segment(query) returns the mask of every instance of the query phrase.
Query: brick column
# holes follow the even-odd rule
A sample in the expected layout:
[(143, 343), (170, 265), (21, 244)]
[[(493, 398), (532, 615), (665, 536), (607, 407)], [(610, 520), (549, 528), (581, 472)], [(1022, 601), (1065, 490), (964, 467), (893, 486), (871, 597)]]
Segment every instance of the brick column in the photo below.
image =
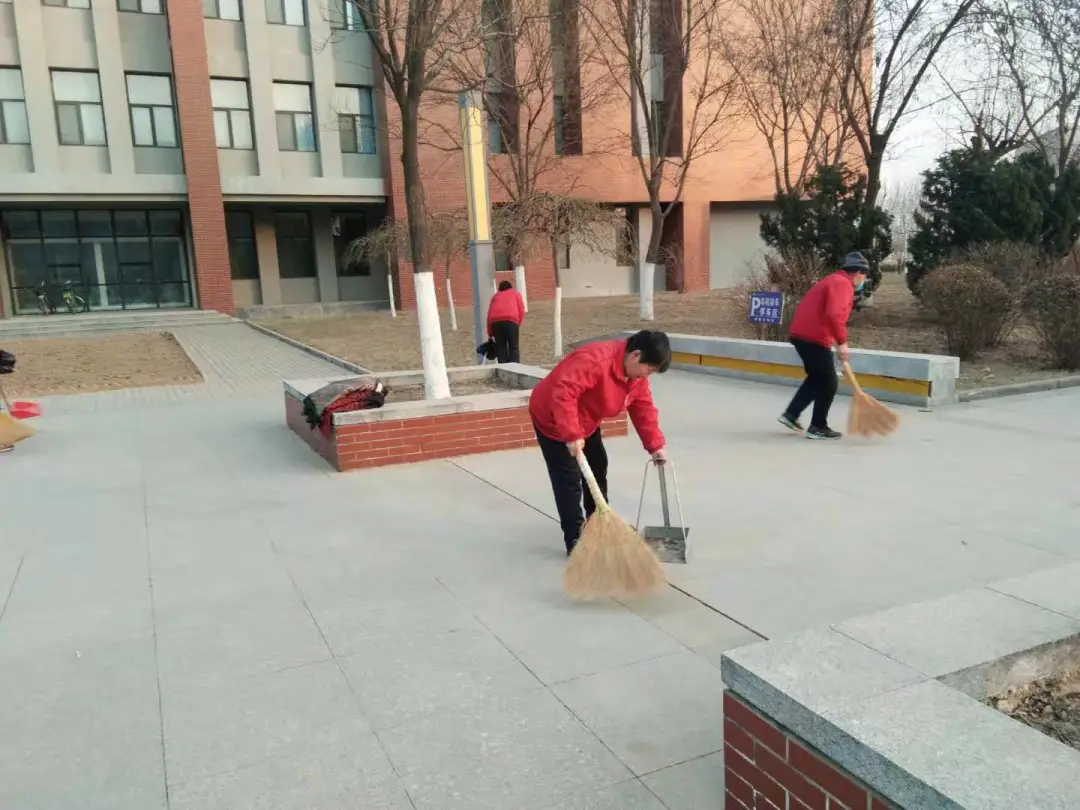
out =
[(710, 287), (710, 239), (710, 206), (707, 200), (689, 199), (684, 201), (680, 207), (682, 216), (682, 269), (685, 279), (685, 288), (687, 292), (709, 291)]
[(187, 181), (195, 270), (200, 308), (231, 314), (235, 312), (232, 288), (217, 149), (214, 134), (207, 53), (202, 4), (199, 0), (169, 0), (168, 17), (182, 150)]

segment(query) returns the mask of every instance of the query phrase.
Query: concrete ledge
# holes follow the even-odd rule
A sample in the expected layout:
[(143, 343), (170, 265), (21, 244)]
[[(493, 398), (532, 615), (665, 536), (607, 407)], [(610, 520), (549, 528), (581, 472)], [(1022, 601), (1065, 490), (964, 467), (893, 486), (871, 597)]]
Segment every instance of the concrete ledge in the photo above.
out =
[(296, 304), (269, 306), (259, 305), (237, 308), (237, 317), (250, 320), (271, 319), (298, 319), (319, 317), (342, 316), (390, 309), (388, 301), (376, 300), (374, 301), (320, 302), (306, 304)]
[[(798, 386), (805, 376), (796, 350), (788, 343), (717, 337), (670, 334), (673, 353), (673, 369), (790, 386)], [(925, 407), (956, 403), (956, 381), (959, 375), (959, 360), (955, 357), (853, 349), (850, 362), (861, 386), (880, 400)], [(634, 332), (626, 331), (601, 338), (630, 337)], [(850, 388), (841, 381), (840, 391), (851, 394)]]
[(972, 402), (1001, 397), (1058, 390), (1080, 386), (1080, 375), (1069, 375), (1053, 378), (1035, 380), (971, 390), (959, 393), (958, 402)]
[[(835, 626), (730, 651), (722, 657), (722, 676), (735, 701), (733, 728), (725, 727), (725, 761), (743, 769), (744, 785), (734, 781), (736, 790), (751, 787), (777, 805), (768, 776), (746, 769), (745, 734), (776, 750), (803, 781), (789, 780), (798, 788), (806, 781), (848, 807), (962, 810), (1074, 810), (1080, 806), (1080, 753), (981, 703), (993, 690), (1047, 673), (1051, 667), (1076, 661), (1080, 647), (1080, 621), (1054, 610), (1064, 604), (1076, 606), (1075, 565), (1068, 571), (1047, 572), (850, 620)], [(1002, 591), (1022, 593), (1033, 602), (1007, 596)]]
[(263, 334), (278, 340), (313, 356), (352, 372), (357, 375), (365, 375), (373, 373), (356, 364), (322, 351), (302, 342), (282, 334), (263, 325), (247, 320), (241, 321), (251, 328)]
[[(532, 446), (536, 440), (527, 408), (531, 390), (547, 373), (546, 369), (520, 364), (463, 367), (448, 369), (451, 385), (494, 378), (513, 387), (509, 390), (459, 396), (444, 400), (396, 402), (391, 398), (383, 408), (334, 414), (329, 436), (317, 429), (312, 430), (303, 416), (302, 402), (307, 396), (327, 384), (348, 378), (319, 378), (284, 382), (286, 421), (290, 428), (339, 471)], [(376, 375), (391, 389), (423, 384), (423, 373), (418, 371), (402, 371)], [(607, 436), (626, 436), (628, 429), (627, 417), (622, 415), (601, 425)]]

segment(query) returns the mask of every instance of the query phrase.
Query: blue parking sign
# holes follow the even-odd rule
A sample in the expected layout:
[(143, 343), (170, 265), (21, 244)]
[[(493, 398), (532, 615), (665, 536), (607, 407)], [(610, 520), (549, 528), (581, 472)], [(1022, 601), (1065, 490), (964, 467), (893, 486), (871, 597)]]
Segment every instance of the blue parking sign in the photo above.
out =
[(775, 291), (757, 291), (752, 293), (750, 302), (749, 323), (764, 325), (780, 325), (782, 321), (783, 305), (783, 293)]

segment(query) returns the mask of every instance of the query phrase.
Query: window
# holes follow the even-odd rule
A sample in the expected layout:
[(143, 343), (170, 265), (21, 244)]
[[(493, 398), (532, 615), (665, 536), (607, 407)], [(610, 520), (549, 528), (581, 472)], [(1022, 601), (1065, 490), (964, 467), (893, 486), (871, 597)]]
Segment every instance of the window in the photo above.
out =
[(615, 262), (618, 267), (633, 267), (636, 263), (635, 258), (637, 250), (636, 240), (637, 236), (635, 225), (635, 214), (630, 207), (615, 209), (625, 217), (626, 225), (616, 233), (616, 250)]
[(558, 245), (558, 255), (559, 269), (570, 269), (571, 249), (571, 244), (569, 238), (563, 238)]
[(0, 68), (0, 144), (28, 144), (30, 141), (21, 70), (17, 68)]
[(250, 150), (254, 148), (252, 130), (249, 95), (247, 82), (242, 80), (211, 79), (211, 95), (216, 144), (218, 148)]
[(652, 147), (658, 152), (671, 150), (665, 150), (666, 144), (662, 144), (661, 141), (667, 135), (673, 134), (669, 131), (666, 118), (667, 112), (663, 99), (651, 98), (652, 137), (650, 139)]
[(298, 212), (284, 212), (275, 214), (275, 230), (280, 277), (284, 279), (315, 278), (317, 274), (316, 270), (310, 220), (308, 213)]
[(376, 141), (372, 89), (368, 87), (359, 87), (337, 86), (337, 107), (342, 153), (372, 155), (376, 153)]
[(51, 75), (59, 133), (59, 142), (63, 145), (89, 145), (102, 146), (107, 144), (100, 89), (97, 72), (51, 70)]
[(337, 272), (339, 277), (371, 276), (371, 268), (366, 257), (354, 257), (349, 255), (349, 248), (355, 241), (360, 239), (368, 233), (367, 216), (363, 213), (353, 213), (336, 215), (332, 219), (332, 229), (335, 245), (335, 254), (337, 258)]
[(553, 116), (554, 114), (554, 146), (556, 155), (561, 155), (564, 153), (565, 141), (566, 113), (564, 99), (560, 94), (553, 97), (554, 107)]
[(335, 0), (333, 18), (331, 24), (332, 28), (344, 30), (360, 31), (365, 29), (361, 14), (355, 0)]
[(226, 212), (226, 227), (232, 280), (258, 280), (260, 276), (252, 215), (247, 212)]
[(171, 78), (163, 75), (127, 74), (126, 79), (134, 145), (142, 146), (177, 147), (178, 141)]
[(316, 143), (312, 110), (311, 84), (274, 82), (273, 87), (273, 96), (275, 108), (279, 149), (285, 151), (316, 152)]
[(203, 0), (203, 9), (204, 17), (206, 18), (241, 21), (242, 17), (240, 0)]
[(163, 14), (163, 0), (118, 0), (118, 8), (120, 11), (145, 13), (150, 14)]
[(515, 90), (490, 92), (485, 95), (489, 150), (493, 154), (510, 154), (516, 151), (518, 142), (518, 99)]
[(297, 26), (302, 26), (306, 25), (305, 10), (305, 0), (265, 0), (266, 16), (269, 23)]
[(86, 9), (90, 8), (90, 0), (43, 0), (43, 4), (47, 6), (56, 6), (74, 8), (81, 8)]

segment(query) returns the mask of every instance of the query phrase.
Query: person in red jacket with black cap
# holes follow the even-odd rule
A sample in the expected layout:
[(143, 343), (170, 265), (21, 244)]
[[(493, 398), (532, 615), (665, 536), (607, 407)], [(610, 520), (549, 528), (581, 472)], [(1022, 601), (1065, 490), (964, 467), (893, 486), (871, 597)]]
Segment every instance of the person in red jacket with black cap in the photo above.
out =
[(519, 345), (520, 327), (523, 322), (525, 314), (524, 302), (520, 293), (513, 289), (510, 281), (501, 281), (489, 304), (487, 319), (488, 336), (495, 342), (497, 360), (499, 363), (520, 362)]
[(666, 372), (671, 362), (670, 342), (666, 334), (658, 331), (641, 331), (628, 339), (593, 342), (580, 347), (560, 361), (532, 391), (529, 408), (538, 442), (546, 464), (568, 555), (576, 544), (586, 518), (595, 512), (596, 505), (581, 475), (577, 457), (583, 453), (606, 499), (608, 460), (599, 425), (603, 419), (612, 418), (626, 410), (647, 452), (660, 464), (666, 460), (665, 442), (647, 378), (653, 374)]
[(781, 424), (795, 432), (804, 432), (799, 417), (810, 404), (814, 404), (810, 426), (804, 434), (811, 439), (839, 439), (843, 435), (828, 426), (828, 415), (838, 388), (838, 380), (833, 354), (834, 346), (842, 361), (848, 360), (847, 322), (853, 307), (855, 294), (863, 285), (871, 267), (862, 253), (852, 252), (847, 255), (840, 270), (820, 279), (802, 299), (796, 308), (789, 332), (790, 340), (802, 360), (807, 376), (786, 410), (779, 418)]

